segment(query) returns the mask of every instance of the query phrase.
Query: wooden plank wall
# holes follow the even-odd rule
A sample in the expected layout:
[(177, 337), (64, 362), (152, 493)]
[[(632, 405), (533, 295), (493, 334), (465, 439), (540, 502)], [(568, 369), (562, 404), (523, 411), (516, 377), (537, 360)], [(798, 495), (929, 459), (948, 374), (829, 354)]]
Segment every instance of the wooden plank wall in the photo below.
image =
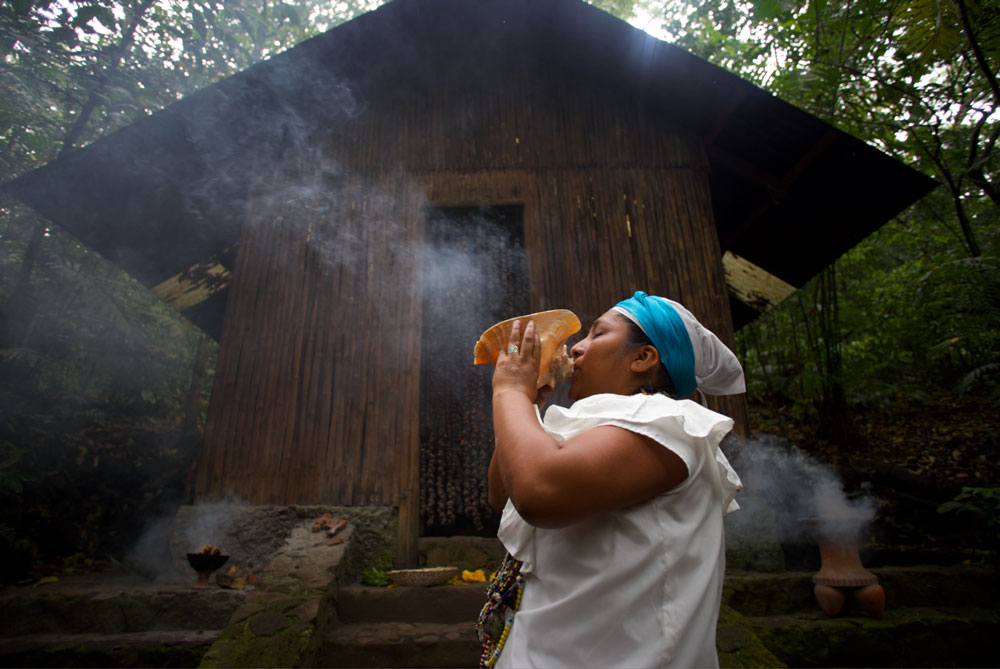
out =
[(255, 504), (329, 503), (397, 505), (401, 494), (396, 478), (415, 466), (395, 444), (411, 442), (417, 435), (420, 303), (413, 278), (419, 263), (412, 237), (420, 232), (420, 204), (408, 181), (392, 174), (375, 179), (296, 183), (257, 199), (244, 229), (227, 310), (202, 456), (198, 464), (195, 490), (199, 498), (232, 497)]
[(559, 167), (677, 167), (708, 166), (699, 139), (678, 132), (663, 110), (647, 110), (638, 97), (627, 98), (613, 88), (598, 89), (589, 82), (560, 77), (549, 81), (538, 80), (530, 73), (523, 78), (497, 82), (486, 88), (472, 86), (458, 90), (407, 89), (403, 81), (387, 108), (375, 110), (345, 121), (331, 136), (337, 143), (338, 158), (355, 170), (394, 171), (402, 166), (411, 173), (448, 172), (472, 173), (480, 170)]
[[(680, 300), (725, 341), (732, 342), (732, 326), (711, 207), (706, 159), (699, 140), (678, 131), (661, 111), (649, 112), (637, 100), (582, 82), (514, 72), (510, 81), (455, 91), (400, 90), (390, 104), (374, 100), (366, 113), (333, 128), (316, 129), (315, 145), (327, 145), (311, 172), (341, 175), (322, 181), (300, 167), (300, 177), (263, 184), (245, 226), (227, 309), (212, 400), (195, 490), (200, 499), (231, 496), (256, 504), (322, 503), (399, 505), (402, 540), (414, 539), (402, 561), (412, 560), (417, 524), (420, 297), (416, 293), (424, 205), (523, 203), (533, 309), (569, 307), (588, 322), (638, 288)], [(713, 403), (716, 408), (746, 423), (742, 398)]]

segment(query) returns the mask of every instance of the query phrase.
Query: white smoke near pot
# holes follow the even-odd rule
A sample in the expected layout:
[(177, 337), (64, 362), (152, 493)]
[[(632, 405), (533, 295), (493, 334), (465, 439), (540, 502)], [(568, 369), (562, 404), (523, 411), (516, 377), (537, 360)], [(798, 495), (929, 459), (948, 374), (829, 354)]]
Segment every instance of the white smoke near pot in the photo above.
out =
[(829, 539), (853, 540), (874, 520), (879, 504), (865, 484), (859, 490), (847, 491), (841, 478), (833, 467), (819, 462), (802, 450), (776, 437), (762, 435), (750, 440), (733, 436), (727, 439), (724, 450), (744, 483), (743, 495), (763, 498), (773, 510), (780, 538), (784, 541), (806, 541), (815, 533)]

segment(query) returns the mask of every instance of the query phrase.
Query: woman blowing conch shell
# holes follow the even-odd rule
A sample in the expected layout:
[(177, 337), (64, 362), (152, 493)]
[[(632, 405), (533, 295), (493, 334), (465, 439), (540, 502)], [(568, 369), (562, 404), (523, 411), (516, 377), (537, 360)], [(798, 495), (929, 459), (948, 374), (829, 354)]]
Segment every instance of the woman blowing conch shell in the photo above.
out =
[(491, 597), (480, 617), (483, 665), (502, 667), (718, 667), (715, 636), (724, 572), (723, 514), (738, 507), (733, 500), (741, 482), (717, 446), (734, 421), (683, 398), (698, 389), (711, 395), (744, 393), (743, 371), (734, 354), (679, 303), (639, 291), (600, 316), (569, 352), (574, 364), (569, 391), (571, 407), (550, 406), (541, 420), (535, 405), (539, 390), (543, 343), (537, 321), (523, 319), (510, 326), (508, 345), (498, 352), (493, 379), (494, 452), (489, 470), (490, 505), (503, 512), (498, 535), (510, 554), (490, 588)]
[(567, 379), (572, 374), (573, 363), (567, 352), (565, 343), (567, 338), (579, 330), (581, 326), (580, 320), (572, 311), (562, 309), (536, 313), (506, 320), (496, 324), (482, 334), (474, 349), (474, 364), (496, 364), (500, 354), (507, 349), (514, 324), (519, 321), (535, 323), (535, 328), (540, 340), (538, 388), (547, 386), (552, 389), (559, 383)]

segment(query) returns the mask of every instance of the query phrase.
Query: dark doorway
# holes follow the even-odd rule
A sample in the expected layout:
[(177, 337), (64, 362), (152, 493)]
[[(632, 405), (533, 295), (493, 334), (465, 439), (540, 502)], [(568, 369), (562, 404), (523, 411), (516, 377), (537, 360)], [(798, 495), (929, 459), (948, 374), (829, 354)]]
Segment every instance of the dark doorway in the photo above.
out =
[(424, 536), (494, 534), (500, 517), (490, 509), (487, 500), (487, 472), (492, 449), (491, 392), (492, 367), (473, 367), (473, 349), (480, 333), (494, 323), (529, 311), (529, 290), (523, 232), (523, 205), (426, 208), (425, 256), (422, 282), (421, 449), (420, 477), (423, 532)]

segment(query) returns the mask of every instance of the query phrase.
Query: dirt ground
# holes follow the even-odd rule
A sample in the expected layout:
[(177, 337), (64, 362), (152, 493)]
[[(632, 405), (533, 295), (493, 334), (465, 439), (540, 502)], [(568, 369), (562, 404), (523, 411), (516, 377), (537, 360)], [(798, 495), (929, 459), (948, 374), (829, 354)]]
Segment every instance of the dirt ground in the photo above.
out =
[(819, 459), (834, 465), (842, 465), (849, 457), (859, 457), (902, 466), (912, 473), (942, 486), (1000, 486), (1000, 460), (997, 455), (1000, 444), (1000, 407), (975, 399), (946, 398), (939, 401), (923, 404), (898, 404), (891, 411), (849, 410), (849, 419), (856, 434), (854, 439), (841, 439), (835, 442), (817, 436), (817, 418), (813, 416), (796, 416), (790, 409), (749, 403), (751, 429), (781, 436)]

